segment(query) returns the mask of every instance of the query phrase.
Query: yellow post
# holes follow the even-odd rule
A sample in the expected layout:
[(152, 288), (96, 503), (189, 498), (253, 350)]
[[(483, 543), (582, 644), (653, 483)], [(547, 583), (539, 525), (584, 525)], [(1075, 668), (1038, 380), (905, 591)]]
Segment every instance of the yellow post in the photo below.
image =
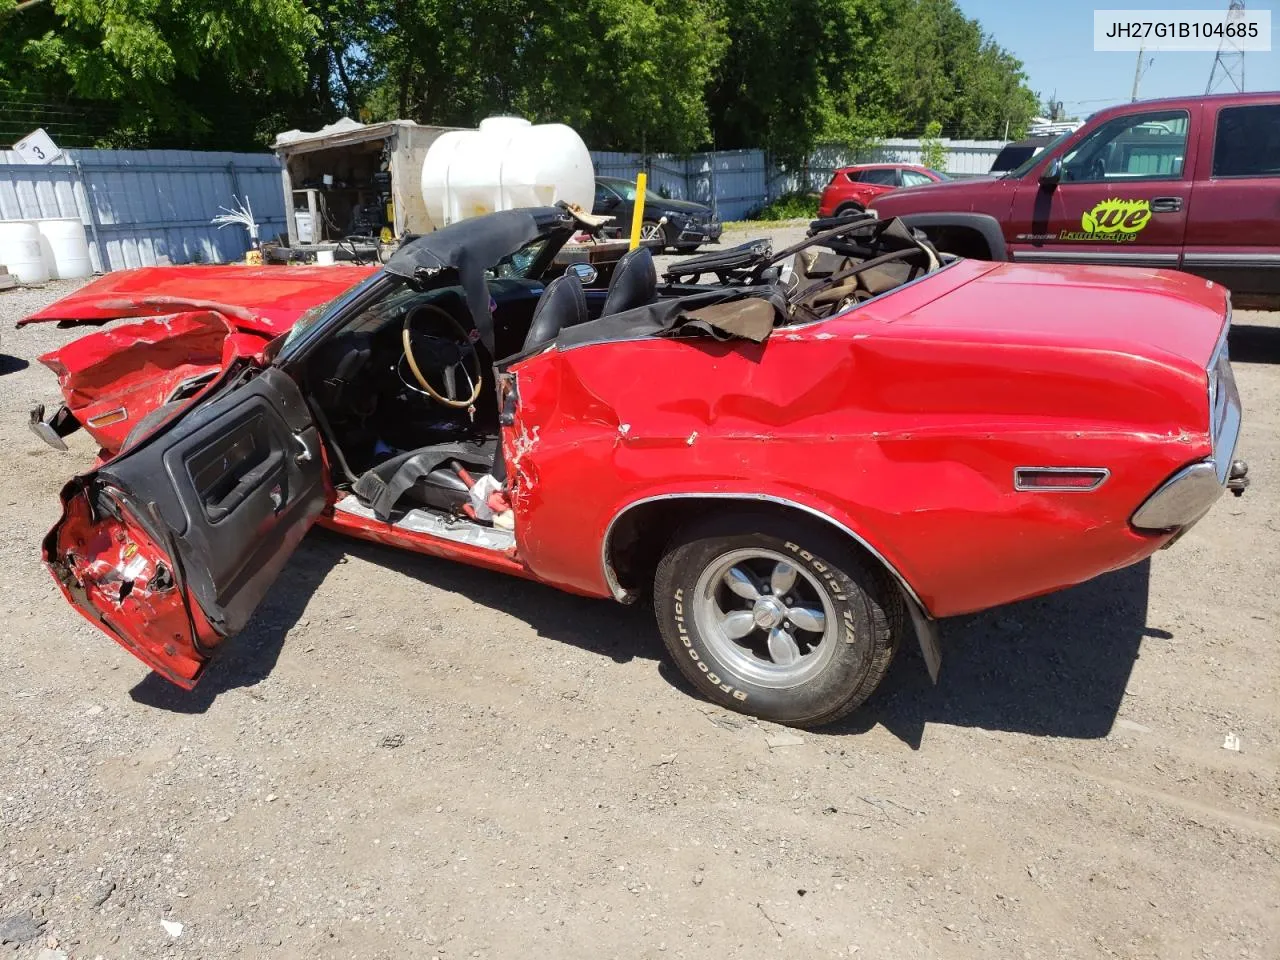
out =
[(637, 177), (636, 188), (636, 194), (630, 238), (629, 249), (633, 250), (639, 248), (643, 214), (647, 176), (645, 172), (640, 172)]

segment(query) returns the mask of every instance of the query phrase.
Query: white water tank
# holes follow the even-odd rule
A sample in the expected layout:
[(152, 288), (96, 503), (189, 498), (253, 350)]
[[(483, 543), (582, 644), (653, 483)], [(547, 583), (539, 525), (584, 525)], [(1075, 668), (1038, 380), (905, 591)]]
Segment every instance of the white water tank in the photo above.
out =
[(429, 149), (423, 165), (421, 181), (423, 199), (432, 225), (436, 228), (461, 220), (497, 211), (523, 207), (552, 205), (560, 201), (577, 205), (589, 212), (594, 200), (594, 169), (584, 140), (571, 128), (562, 124), (535, 125), (518, 117), (493, 117), (482, 121), (477, 131), (452, 131), (439, 136)]
[(41, 248), (40, 233), (33, 221), (11, 220), (0, 220), (0, 263), (23, 284), (42, 284), (49, 280), (50, 276)]
[(42, 251), (51, 276), (56, 279), (68, 279), (92, 276), (93, 270), (84, 225), (79, 217), (42, 219), (34, 222), (40, 235)]

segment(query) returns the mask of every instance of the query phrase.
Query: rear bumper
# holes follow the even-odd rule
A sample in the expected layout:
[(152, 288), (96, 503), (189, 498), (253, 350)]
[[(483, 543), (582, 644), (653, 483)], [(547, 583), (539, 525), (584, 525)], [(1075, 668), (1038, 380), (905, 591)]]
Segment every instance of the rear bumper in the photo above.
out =
[(1221, 469), (1215, 458), (1211, 457), (1183, 468), (1167, 480), (1153, 493), (1133, 515), (1130, 523), (1137, 529), (1148, 532), (1185, 532), (1207, 513), (1228, 488), (1240, 495), (1248, 483), (1248, 468), (1244, 461), (1236, 460), (1228, 463), (1226, 476), (1220, 479)]
[(1212, 435), (1212, 456), (1184, 467), (1170, 477), (1135, 511), (1130, 521), (1133, 527), (1143, 532), (1184, 532), (1197, 522), (1228, 489), (1239, 497), (1248, 485), (1248, 465), (1235, 457), (1242, 417), (1240, 398), (1228, 356), (1227, 338), (1230, 327), (1230, 311), (1216, 348), (1208, 366), (1208, 402)]

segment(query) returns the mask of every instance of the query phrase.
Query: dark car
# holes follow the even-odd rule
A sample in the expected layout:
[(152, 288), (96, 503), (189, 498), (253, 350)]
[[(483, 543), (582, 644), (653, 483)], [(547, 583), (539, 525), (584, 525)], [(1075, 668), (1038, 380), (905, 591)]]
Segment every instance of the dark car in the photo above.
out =
[[(722, 226), (709, 206), (695, 202), (663, 198), (653, 191), (646, 191), (641, 240), (660, 240), (663, 247), (673, 247), (682, 251), (692, 251), (705, 242), (718, 242), (722, 232)], [(596, 177), (593, 214), (615, 218), (603, 228), (607, 236), (624, 237), (630, 234), (637, 188), (633, 181), (610, 177)]]

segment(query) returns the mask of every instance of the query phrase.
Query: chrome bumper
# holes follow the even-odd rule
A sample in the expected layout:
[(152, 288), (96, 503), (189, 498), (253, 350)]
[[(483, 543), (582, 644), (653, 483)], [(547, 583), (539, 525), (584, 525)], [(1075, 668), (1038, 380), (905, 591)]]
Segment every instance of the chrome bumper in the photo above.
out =
[(1231, 323), (1230, 310), (1218, 343), (1207, 368), (1208, 380), (1208, 397), (1213, 455), (1205, 460), (1184, 467), (1163, 483), (1134, 513), (1130, 522), (1137, 529), (1154, 532), (1187, 529), (1202, 517), (1228, 488), (1239, 497), (1248, 485), (1248, 465), (1234, 457), (1241, 424), (1241, 402), (1228, 355), (1227, 338)]

